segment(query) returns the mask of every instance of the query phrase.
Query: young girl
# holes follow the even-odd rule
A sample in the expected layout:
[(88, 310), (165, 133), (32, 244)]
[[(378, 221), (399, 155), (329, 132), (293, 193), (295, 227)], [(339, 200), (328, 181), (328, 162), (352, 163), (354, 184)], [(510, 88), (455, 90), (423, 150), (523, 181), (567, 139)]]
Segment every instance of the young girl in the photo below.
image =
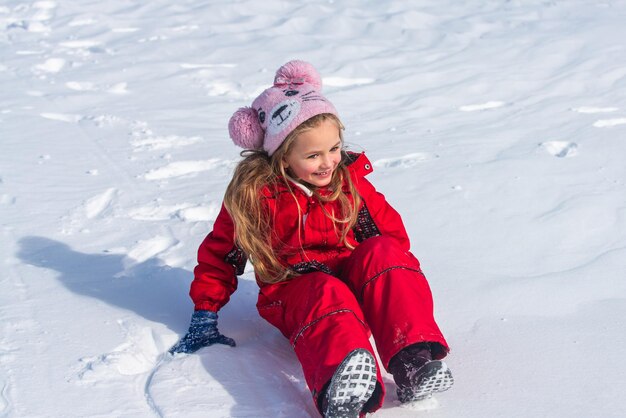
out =
[(190, 353), (215, 343), (236, 346), (234, 341), (217, 330), (217, 311), (228, 302), (248, 258), (253, 264), (260, 291), (257, 306), (260, 315), (284, 334), (294, 349), (317, 408), (324, 417), (360, 417), (381, 407), (385, 391), (381, 374), (370, 340), (372, 335), (383, 366), (393, 375), (400, 402), (411, 402), (448, 389), (454, 382), (450, 371), (442, 360), (449, 348), (433, 317), (432, 295), (418, 261), (409, 251), (409, 240), (400, 216), (364, 177), (373, 170), (366, 156), (343, 151), (342, 125), (334, 107), (321, 93), (321, 78), (311, 64), (291, 60), (277, 71), (273, 86), (264, 91), (248, 108), (240, 108), (229, 121), (230, 136), (236, 144), (246, 149), (225, 194), (224, 203), (211, 232), (200, 246), (190, 294), (195, 306), (189, 331), (169, 352)]

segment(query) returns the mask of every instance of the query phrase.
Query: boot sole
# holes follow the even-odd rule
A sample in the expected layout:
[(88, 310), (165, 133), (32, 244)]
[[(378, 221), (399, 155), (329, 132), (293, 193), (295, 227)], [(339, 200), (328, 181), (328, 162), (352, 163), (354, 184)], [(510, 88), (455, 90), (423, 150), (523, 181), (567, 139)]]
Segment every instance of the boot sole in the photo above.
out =
[(373, 394), (376, 387), (377, 378), (376, 363), (374, 358), (371, 353), (364, 349), (356, 349), (348, 354), (339, 366), (333, 375), (327, 391), (327, 407), (324, 414), (324, 418), (358, 418), (363, 407)]
[(436, 360), (427, 363), (415, 374), (421, 377), (415, 386), (408, 390), (403, 391), (403, 393), (398, 392), (399, 400), (403, 403), (413, 402), (423, 400), (431, 397), (433, 393), (443, 392), (449, 389), (455, 382), (450, 370), (444, 362)]

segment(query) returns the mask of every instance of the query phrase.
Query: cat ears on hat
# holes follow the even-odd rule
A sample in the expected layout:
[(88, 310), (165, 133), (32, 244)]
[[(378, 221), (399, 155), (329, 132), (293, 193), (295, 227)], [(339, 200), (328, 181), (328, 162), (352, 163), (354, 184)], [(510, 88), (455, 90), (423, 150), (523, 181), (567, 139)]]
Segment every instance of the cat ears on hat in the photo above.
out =
[[(230, 119), (228, 124), (230, 137), (236, 145), (245, 149), (262, 149), (265, 132), (259, 120), (259, 116), (256, 110), (250, 107), (242, 107), (235, 112)], [(321, 76), (313, 66), (313, 65), (307, 62), (298, 60), (294, 60), (285, 64), (278, 69), (275, 76), (274, 85), (269, 89), (291, 89), (300, 85), (305, 84), (311, 85), (315, 90), (320, 91), (322, 86)]]

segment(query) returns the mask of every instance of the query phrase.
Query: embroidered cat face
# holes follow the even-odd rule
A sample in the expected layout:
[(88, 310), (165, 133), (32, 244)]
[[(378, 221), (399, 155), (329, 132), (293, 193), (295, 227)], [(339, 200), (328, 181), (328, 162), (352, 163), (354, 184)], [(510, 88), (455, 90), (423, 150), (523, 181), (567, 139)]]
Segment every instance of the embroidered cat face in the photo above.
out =
[(288, 127), (295, 117), (299, 114), (301, 107), (299, 100), (289, 99), (274, 105), (269, 114), (268, 124), (266, 130), (271, 135), (276, 135)]
[(285, 129), (290, 126), (291, 122), (298, 116), (301, 110), (303, 102), (320, 101), (326, 102), (325, 98), (313, 90), (301, 95), (297, 90), (290, 89), (284, 91), (284, 95), (289, 98), (278, 103), (267, 113), (262, 109), (258, 109), (259, 119), (262, 127), (267, 120), (267, 125), (265, 126), (266, 132), (270, 135), (277, 135)]

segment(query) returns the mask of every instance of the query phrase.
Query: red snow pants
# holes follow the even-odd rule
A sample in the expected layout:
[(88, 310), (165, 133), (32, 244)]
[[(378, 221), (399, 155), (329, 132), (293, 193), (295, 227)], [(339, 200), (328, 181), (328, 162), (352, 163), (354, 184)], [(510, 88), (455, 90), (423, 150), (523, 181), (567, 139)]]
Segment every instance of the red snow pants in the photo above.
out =
[[(420, 342), (432, 342), (433, 358), (439, 359), (445, 357), (449, 348), (434, 319), (432, 295), (428, 284), (421, 271), (419, 261), (409, 252), (402, 250), (393, 238), (380, 236), (366, 239), (343, 261), (336, 276), (317, 271), (299, 276), (284, 282), (263, 286), (260, 291), (257, 307), (261, 316), (281, 331), (290, 341), (301, 364), (307, 384), (319, 409), (318, 396), (332, 376), (336, 368), (349, 352), (357, 348), (363, 348), (374, 353), (369, 337), (373, 336), (377, 350), (383, 365), (387, 368), (392, 357), (401, 350), (409, 345)], [(385, 389), (378, 365), (378, 384), (373, 396), (365, 406), (363, 412), (373, 412), (382, 406)]]

